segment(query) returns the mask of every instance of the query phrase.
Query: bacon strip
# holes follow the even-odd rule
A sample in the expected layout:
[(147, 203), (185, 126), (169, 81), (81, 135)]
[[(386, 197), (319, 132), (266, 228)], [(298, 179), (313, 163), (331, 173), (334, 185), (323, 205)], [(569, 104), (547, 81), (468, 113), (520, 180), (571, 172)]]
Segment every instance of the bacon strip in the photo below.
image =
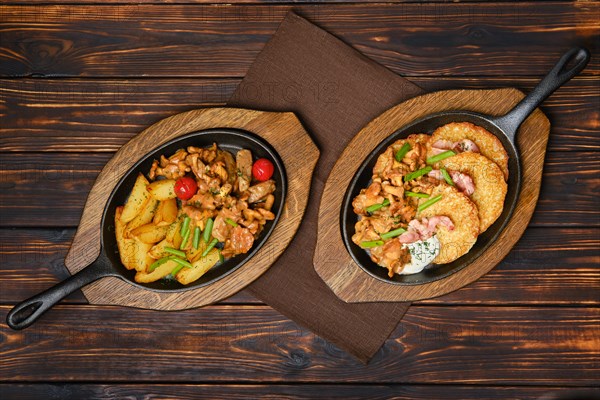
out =
[(443, 226), (450, 230), (454, 230), (454, 225), (448, 216), (434, 216), (429, 218), (422, 218), (421, 221), (415, 219), (409, 222), (407, 231), (400, 235), (399, 238), (400, 243), (407, 244), (413, 243), (420, 240), (426, 240), (433, 236), (436, 231), (438, 226)]
[(447, 140), (437, 140), (432, 146), (432, 152), (435, 154), (439, 154), (445, 151), (449, 150), (453, 150), (458, 153), (465, 152), (475, 152), (479, 154), (480, 150), (476, 144), (472, 141), (468, 139), (462, 139), (461, 141), (454, 142)]

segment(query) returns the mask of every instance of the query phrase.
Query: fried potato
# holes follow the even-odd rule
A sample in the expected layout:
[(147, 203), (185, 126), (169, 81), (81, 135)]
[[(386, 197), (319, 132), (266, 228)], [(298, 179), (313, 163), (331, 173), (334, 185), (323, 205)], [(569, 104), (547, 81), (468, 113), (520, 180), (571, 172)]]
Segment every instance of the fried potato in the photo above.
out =
[(141, 226), (145, 225), (151, 222), (154, 218), (159, 201), (150, 197), (141, 211), (135, 217), (135, 218), (128, 223), (126, 228), (125, 235), (126, 237), (130, 237), (130, 232)]
[[(417, 213), (416, 218), (439, 216), (446, 216), (450, 218), (454, 225), (454, 230), (449, 230), (443, 226), (439, 226), (436, 234), (440, 244), (440, 253), (432, 262), (436, 264), (443, 264), (451, 262), (455, 260), (469, 251), (476, 241), (479, 231), (479, 219), (476, 205), (464, 194), (453, 187), (443, 183), (433, 189), (431, 198), (441, 194), (442, 198), (441, 200), (422, 211)], [(429, 199), (419, 199), (420, 204)]]
[(159, 202), (156, 212), (154, 216), (153, 221), (155, 224), (159, 224), (161, 222), (172, 223), (176, 220), (178, 213), (177, 202), (175, 198), (169, 199)]
[(154, 259), (158, 259), (171, 255), (171, 254), (165, 251), (165, 247), (169, 247), (174, 248), (176, 247), (166, 238), (154, 245), (149, 251), (149, 255)]
[(125, 223), (127, 223), (134, 219), (143, 209), (150, 196), (146, 188), (148, 181), (141, 172), (137, 178), (133, 188), (128, 198), (121, 215), (121, 220)]
[(135, 238), (144, 243), (149, 244), (153, 244), (157, 243), (161, 241), (166, 237), (169, 227), (168, 225), (158, 226), (152, 223), (150, 223), (137, 228), (131, 231), (130, 234), (133, 238)]
[(499, 166), (506, 181), (508, 178), (508, 155), (499, 139), (494, 135), (482, 127), (473, 124), (468, 122), (454, 122), (442, 126), (436, 129), (433, 133), (431, 139), (432, 144), (439, 140), (448, 140), (454, 142), (464, 139), (468, 139), (474, 142), (479, 148), (481, 154), (491, 160)]
[(159, 266), (151, 272), (142, 271), (138, 271), (135, 276), (134, 280), (139, 283), (148, 283), (156, 281), (163, 278), (171, 273), (179, 264), (172, 260), (168, 260)]
[(198, 248), (199, 249), (194, 249), (193, 246), (189, 246), (191, 247), (186, 252), (187, 259), (192, 263), (198, 260), (208, 245), (209, 244), (205, 243), (201, 238)]
[(174, 191), (176, 181), (172, 179), (166, 179), (162, 180), (158, 180), (151, 183), (147, 186), (147, 190), (155, 199), (163, 201), (163, 200), (172, 199), (176, 198), (175, 189)]
[(495, 163), (481, 154), (469, 152), (464, 152), (441, 161), (440, 165), (448, 170), (452, 170), (467, 174), (473, 179), (475, 190), (470, 197), (473, 202), (477, 205), (479, 218), (480, 222), (479, 229), (481, 233), (488, 229), (496, 220), (502, 212), (507, 191), (507, 184), (504, 179), (503, 173)]
[(213, 248), (208, 253), (206, 256), (200, 258), (196, 261), (192, 263), (193, 268), (183, 268), (177, 273), (176, 278), (180, 283), (186, 285), (197, 280), (215, 265), (219, 260), (219, 254), (217, 249)]

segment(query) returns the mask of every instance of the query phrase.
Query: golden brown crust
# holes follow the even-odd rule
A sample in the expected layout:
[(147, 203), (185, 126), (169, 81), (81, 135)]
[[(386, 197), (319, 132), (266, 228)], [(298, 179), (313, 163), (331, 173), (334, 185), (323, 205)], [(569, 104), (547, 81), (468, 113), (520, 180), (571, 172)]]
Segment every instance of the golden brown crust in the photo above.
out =
[(431, 139), (432, 144), (439, 140), (446, 140), (456, 142), (464, 139), (468, 139), (474, 142), (479, 148), (482, 155), (488, 158), (498, 165), (503, 174), (505, 180), (507, 180), (509, 175), (508, 166), (508, 155), (499, 139), (494, 135), (482, 127), (473, 124), (468, 122), (454, 122), (442, 126), (436, 129), (433, 133)]
[[(464, 194), (453, 187), (443, 183), (434, 188), (430, 198), (442, 194), (442, 199), (436, 203), (417, 214), (417, 218), (439, 216), (446, 216), (450, 218), (454, 225), (454, 230), (449, 230), (443, 226), (438, 226), (437, 231), (437, 237), (440, 242), (440, 254), (434, 259), (433, 263), (438, 264), (443, 264), (451, 262), (455, 260), (469, 251), (476, 241), (479, 233), (479, 219), (476, 205)], [(421, 199), (419, 203), (427, 201), (429, 199)]]
[(469, 175), (472, 179), (475, 187), (475, 191), (470, 197), (473, 202), (477, 205), (479, 218), (480, 222), (479, 229), (481, 233), (488, 229), (496, 220), (502, 212), (507, 191), (507, 184), (504, 180), (503, 174), (497, 164), (480, 154), (469, 152), (464, 152), (448, 158), (440, 162), (441, 166), (449, 170), (457, 171)]

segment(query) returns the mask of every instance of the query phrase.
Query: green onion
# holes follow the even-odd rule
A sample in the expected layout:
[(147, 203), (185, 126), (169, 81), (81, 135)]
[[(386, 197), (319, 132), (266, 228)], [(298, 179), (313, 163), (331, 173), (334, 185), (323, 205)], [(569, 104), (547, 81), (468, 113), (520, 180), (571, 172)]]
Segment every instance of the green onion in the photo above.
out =
[(426, 193), (422, 193), (407, 191), (404, 192), (407, 197), (411, 197), (426, 198), (430, 197), (430, 195)]
[(222, 254), (221, 250), (218, 250), (219, 258), (219, 260), (221, 263), (225, 261), (223, 260), (225, 260), (223, 255)]
[(448, 150), (441, 153), (431, 157), (426, 160), (427, 165), (428, 164), (434, 164), (447, 158), (456, 155), (455, 151), (449, 150)]
[(206, 225), (205, 229), (203, 233), (203, 239), (205, 243), (208, 243), (210, 240), (211, 235), (214, 222), (213, 222), (212, 218), (209, 218), (206, 223)]
[(238, 225), (235, 221), (230, 218), (226, 218), (225, 222), (230, 225), (234, 227), (237, 227)]
[(198, 249), (200, 240), (201, 232), (200, 228), (199, 227), (195, 227), (194, 231), (193, 242), (193, 247), (194, 249)]
[(418, 206), (418, 212), (420, 212), (424, 210), (442, 199), (442, 195), (440, 194), (426, 201)]
[(174, 258), (173, 256), (166, 256), (168, 257), (164, 257), (156, 261), (152, 264), (151, 264), (149, 268), (149, 272), (151, 272), (161, 265), (170, 260)]
[(191, 219), (190, 217), (186, 216), (183, 221), (183, 223), (180, 232), (181, 236), (183, 237), (187, 231), (189, 227)]
[(407, 231), (403, 228), (398, 228), (396, 229), (380, 235), (381, 239), (387, 240), (398, 236)]
[(167, 252), (177, 256), (184, 257), (186, 256), (186, 253), (183, 251), (175, 249), (171, 247), (164, 247), (164, 250)]
[(430, 165), (419, 170), (409, 173), (404, 176), (404, 181), (406, 182), (410, 181), (427, 174), (433, 170), (433, 169)]
[(409, 143), (407, 142), (405, 142), (401, 148), (397, 151), (395, 155), (395, 159), (399, 162), (401, 162), (405, 156), (411, 149), (411, 147)]
[(359, 245), (363, 248), (371, 248), (381, 246), (384, 244), (383, 240), (375, 240), (373, 241), (362, 241)]
[(182, 269), (183, 269), (183, 265), (179, 265), (177, 266), (171, 271), (170, 275), (174, 278), (177, 273)]
[(442, 175), (444, 179), (449, 185), (453, 186), (455, 185), (451, 177), (445, 168), (441, 168), (440, 170)]
[(193, 268), (192, 264), (186, 260), (185, 260), (178, 258), (174, 257), (171, 259), (180, 265), (184, 267), (191, 268)]
[(371, 213), (380, 209), (385, 206), (388, 206), (390, 203), (388, 199), (384, 199), (382, 203), (376, 204), (366, 207), (366, 209), (365, 210), (370, 213)]
[(205, 257), (209, 252), (218, 242), (219, 241), (215, 238), (214, 237), (202, 254), (201, 257)]
[(188, 230), (185, 233), (182, 238), (182, 241), (180, 245), (180, 249), (183, 249), (187, 243), (190, 235), (190, 230), (188, 226)]

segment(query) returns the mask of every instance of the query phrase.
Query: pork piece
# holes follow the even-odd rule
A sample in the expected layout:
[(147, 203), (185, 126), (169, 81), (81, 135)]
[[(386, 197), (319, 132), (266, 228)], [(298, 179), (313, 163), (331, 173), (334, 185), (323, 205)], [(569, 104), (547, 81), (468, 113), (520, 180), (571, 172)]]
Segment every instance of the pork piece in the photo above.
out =
[(227, 240), (223, 249), (222, 253), (224, 257), (230, 257), (248, 252), (251, 248), (254, 241), (254, 237), (250, 230), (246, 228), (239, 226), (235, 226), (232, 230), (230, 239)]
[(436, 231), (438, 226), (443, 226), (450, 231), (454, 229), (454, 223), (446, 216), (434, 216), (429, 218), (422, 218), (421, 221), (415, 219), (409, 222), (407, 231), (399, 236), (399, 241), (404, 244), (413, 243), (420, 240), (428, 240)]
[(245, 149), (239, 151), (236, 155), (237, 178), (238, 182), (238, 192), (244, 192), (249, 188), (251, 180), (252, 168), (252, 155), (250, 151)]
[[(448, 170), (449, 175), (456, 186), (459, 190), (469, 196), (471, 196), (475, 191), (475, 186), (472, 178), (467, 174), (452, 170)], [(441, 170), (434, 169), (428, 173), (428, 176), (432, 177), (439, 180), (444, 180)]]
[(267, 180), (267, 181), (259, 183), (248, 188), (249, 195), (248, 200), (247, 198), (248, 203), (255, 203), (265, 198), (270, 194), (275, 191), (276, 188), (274, 180)]
[(186, 202), (187, 205), (193, 206), (197, 208), (212, 210), (216, 209), (215, 200), (214, 196), (210, 193), (204, 193), (198, 192), (188, 200)]
[(230, 235), (233, 227), (226, 222), (228, 218), (235, 222), (238, 218), (238, 217), (234, 211), (224, 208), (219, 211), (217, 216), (214, 221), (212, 232), (212, 236), (220, 242), (226, 242)]

